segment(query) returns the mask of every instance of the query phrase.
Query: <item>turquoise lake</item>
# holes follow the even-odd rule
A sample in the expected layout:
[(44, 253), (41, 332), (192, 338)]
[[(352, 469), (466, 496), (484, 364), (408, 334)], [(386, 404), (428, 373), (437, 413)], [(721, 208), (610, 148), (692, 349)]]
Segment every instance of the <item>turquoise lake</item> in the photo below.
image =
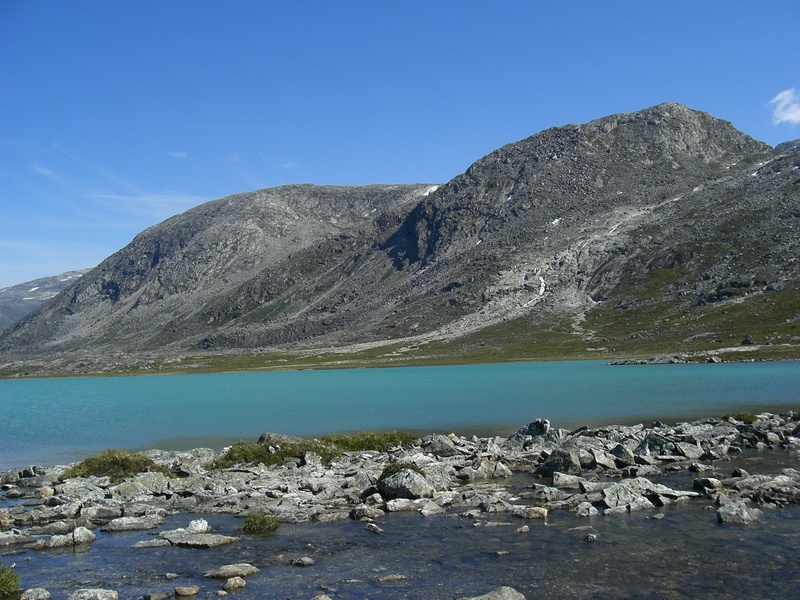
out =
[(714, 416), (738, 410), (800, 409), (800, 362), (735, 363), (639, 366), (610, 366), (604, 361), (540, 362), (460, 366), (117, 377), (77, 378), (0, 381), (0, 470), (33, 464), (63, 464), (111, 447), (177, 449), (202, 446), (219, 448), (239, 439), (254, 440), (265, 431), (308, 436), (365, 430), (408, 430), (507, 435), (535, 418), (545, 417), (557, 427), (677, 420)]

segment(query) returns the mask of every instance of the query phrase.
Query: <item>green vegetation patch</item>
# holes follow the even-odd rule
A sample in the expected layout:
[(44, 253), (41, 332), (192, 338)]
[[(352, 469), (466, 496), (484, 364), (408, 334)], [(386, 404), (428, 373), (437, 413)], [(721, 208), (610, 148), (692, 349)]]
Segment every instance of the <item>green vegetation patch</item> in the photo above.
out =
[(254, 535), (258, 535), (275, 532), (280, 524), (276, 517), (261, 514), (252, 514), (244, 518), (244, 524), (242, 531), (247, 534)]
[(414, 441), (417, 437), (406, 432), (394, 431), (388, 432), (361, 432), (350, 435), (332, 435), (326, 436), (321, 439), (323, 443), (332, 445), (342, 451), (349, 451), (354, 452), (371, 450), (372, 451), (385, 452), (397, 447), (406, 445)]
[(207, 468), (214, 469), (228, 468), (238, 464), (259, 463), (268, 466), (284, 464), (287, 460), (300, 459), (308, 452), (317, 453), (325, 464), (345, 452), (365, 451), (369, 450), (383, 452), (413, 441), (416, 437), (407, 433), (394, 431), (385, 433), (363, 432), (351, 435), (331, 435), (315, 440), (277, 445), (257, 442), (239, 442), (230, 447), (224, 455), (214, 460)]
[(18, 573), (11, 567), (4, 565), (0, 565), (0, 597), (8, 597), (20, 590), (20, 581)]
[(400, 462), (392, 463), (385, 467), (379, 477), (379, 480), (383, 480), (391, 476), (404, 470), (410, 470), (424, 475), (421, 469), (412, 463)]
[(755, 414), (747, 412), (740, 412), (738, 413), (733, 413), (727, 414), (722, 416), (722, 419), (732, 418), (736, 420), (747, 424), (751, 424), (758, 420), (758, 418)]
[(64, 472), (61, 476), (61, 480), (77, 477), (86, 477), (91, 476), (102, 477), (107, 476), (114, 482), (146, 472), (159, 472), (169, 476), (175, 475), (165, 467), (155, 463), (145, 455), (140, 453), (132, 453), (117, 449), (109, 449), (96, 456), (84, 460)]

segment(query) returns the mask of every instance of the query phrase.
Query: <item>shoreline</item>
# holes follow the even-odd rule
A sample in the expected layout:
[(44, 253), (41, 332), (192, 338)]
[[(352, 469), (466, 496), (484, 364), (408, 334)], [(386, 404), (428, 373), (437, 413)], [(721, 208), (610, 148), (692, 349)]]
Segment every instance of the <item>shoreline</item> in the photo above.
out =
[[(399, 515), (416, 515), (431, 523), (455, 521), (470, 529), (507, 524), (519, 536), (552, 521), (585, 530), (584, 543), (598, 538), (592, 525), (640, 514), (649, 519), (680, 518), (680, 514), (695, 514), (697, 506), (710, 506), (722, 527), (756, 526), (766, 511), (800, 504), (800, 413), (768, 413), (645, 426), (610, 425), (569, 431), (552, 427), (547, 419), (534, 420), (507, 437), (470, 437), (434, 433), (384, 451), (346, 451), (327, 461), (306, 446), (269, 467), (257, 462), (239, 463), (227, 468), (209, 469), (208, 464), (222, 454), (207, 448), (187, 451), (146, 451), (148, 457), (173, 475), (150, 471), (117, 481), (100, 476), (63, 479), (64, 467), (29, 467), (0, 472), (3, 494), (0, 504), (0, 554), (44, 556), (63, 549), (84, 553), (118, 535), (130, 536), (130, 555), (139, 561), (166, 548), (228, 548), (219, 562), (237, 557), (236, 547), (250, 544), (235, 523), (252, 513), (271, 516), (284, 526), (307, 523), (313, 527), (349, 523), (354, 535), (382, 536)], [(757, 466), (746, 457), (774, 456), (769, 472), (753, 474), (741, 468), (725, 468), (735, 462)], [(298, 441), (287, 436), (266, 433), (261, 446), (277, 451)], [(214, 588), (207, 580), (186, 577), (210, 593)], [(120, 566), (119, 587), (131, 576)], [(206, 519), (224, 524), (213, 530)], [(395, 474), (385, 475), (389, 465), (396, 465)], [(184, 527), (164, 529), (178, 520)]]

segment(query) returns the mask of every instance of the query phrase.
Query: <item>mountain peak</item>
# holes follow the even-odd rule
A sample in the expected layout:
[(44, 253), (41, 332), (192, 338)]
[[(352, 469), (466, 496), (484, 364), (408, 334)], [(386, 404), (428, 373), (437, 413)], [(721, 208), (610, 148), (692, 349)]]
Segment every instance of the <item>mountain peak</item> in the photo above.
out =
[[(79, 350), (97, 357), (117, 352), (133, 360), (147, 352), (223, 352), (257, 349), (339, 348), (355, 343), (423, 345), (437, 340), (473, 346), (480, 339), (504, 347), (511, 338), (534, 348), (540, 331), (558, 328), (557, 339), (581, 338), (577, 345), (635, 347), (633, 340), (692, 340), (701, 327), (703, 343), (738, 335), (741, 310), (772, 311), (757, 323), (778, 335), (800, 314), (799, 294), (780, 291), (800, 289), (800, 264), (778, 258), (800, 255), (798, 146), (790, 143), (773, 149), (736, 130), (730, 123), (676, 103), (664, 103), (640, 111), (611, 115), (582, 124), (551, 128), (493, 151), (444, 185), (393, 185), (340, 187), (297, 185), (266, 189), (209, 202), (151, 228), (63, 292), (0, 336), (0, 350), (6, 353), (42, 355)], [(727, 308), (707, 323), (704, 319), (721, 304)]]

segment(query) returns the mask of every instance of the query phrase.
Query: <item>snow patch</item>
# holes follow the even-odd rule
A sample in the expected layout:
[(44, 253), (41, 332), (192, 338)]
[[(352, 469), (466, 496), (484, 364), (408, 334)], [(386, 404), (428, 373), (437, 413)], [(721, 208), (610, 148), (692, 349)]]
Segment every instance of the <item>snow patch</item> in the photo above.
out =
[(483, 240), (481, 239), (480, 239), (476, 242), (475, 246), (476, 244), (476, 246), (481, 244)]
[(553, 225), (557, 225), (561, 220), (561, 218), (556, 218), (552, 220), (551, 224)]
[(546, 289), (546, 283), (544, 279), (540, 276), (540, 281), (539, 296), (541, 296), (545, 293)]
[(421, 195), (426, 196), (428, 196), (429, 195), (438, 189), (439, 187), (437, 184), (436, 186), (432, 186), (426, 189), (426, 191)]
[(31, 288), (29, 291), (29, 293), (31, 293), (37, 290), (38, 288), (39, 290), (39, 286), (38, 286)]

